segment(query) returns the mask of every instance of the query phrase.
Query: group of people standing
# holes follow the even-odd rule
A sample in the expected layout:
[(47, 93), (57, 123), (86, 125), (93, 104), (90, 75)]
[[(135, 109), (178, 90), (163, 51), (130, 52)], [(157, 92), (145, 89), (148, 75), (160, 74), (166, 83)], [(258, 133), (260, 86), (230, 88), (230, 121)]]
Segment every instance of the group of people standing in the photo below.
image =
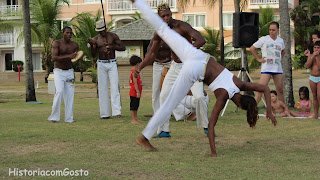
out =
[[(250, 127), (254, 127), (258, 118), (258, 110), (257, 106), (263, 92), (267, 106), (266, 117), (276, 126), (277, 122), (272, 112), (270, 90), (267, 85), (271, 77), (273, 78), (279, 95), (279, 99), (283, 101), (282, 72), (281, 64), (284, 53), (284, 41), (278, 36), (279, 24), (275, 22), (270, 23), (269, 35), (259, 39), (250, 49), (255, 58), (262, 64), (260, 84), (241, 81), (225, 68), (216, 62), (214, 58), (199, 49), (206, 42), (202, 35), (187, 23), (172, 18), (172, 13), (167, 3), (158, 5), (158, 16), (154, 14), (150, 7), (142, 0), (131, 0), (156, 31), (149, 45), (147, 53), (143, 61), (138, 57), (134, 56), (130, 58), (130, 64), (134, 66), (130, 79), (130, 84), (133, 89), (130, 105), (130, 109), (133, 123), (138, 123), (137, 112), (142, 91), (140, 73), (145, 66), (153, 62), (153, 76), (152, 103), (154, 114), (140, 137), (136, 138), (136, 143), (151, 151), (157, 150), (149, 141), (157, 129), (158, 135), (154, 137), (170, 137), (169, 126), (169, 121), (172, 111), (178, 120), (179, 109), (184, 108), (183, 99), (187, 97), (188, 92), (192, 94), (193, 107), (197, 110), (195, 112), (198, 127), (202, 127), (209, 138), (211, 153), (207, 156), (216, 156), (214, 128), (221, 110), (225, 105), (227, 100), (231, 99), (238, 107), (247, 111), (247, 121)], [(117, 64), (115, 57), (115, 51), (124, 51), (125, 47), (116, 34), (107, 32), (104, 21), (97, 21), (95, 30), (100, 32), (96, 37), (88, 39), (93, 57), (98, 51), (99, 57), (97, 62), (100, 112), (100, 119), (106, 119), (112, 116), (121, 117), (121, 107), (118, 80)], [(55, 64), (54, 73), (72, 72), (70, 77), (74, 79), (70, 60), (75, 56), (79, 46), (70, 40), (72, 35), (72, 29), (68, 27), (63, 30), (64, 39), (53, 42), (53, 60)], [(66, 100), (67, 94), (64, 90), (69, 77), (64, 75), (62, 78), (55, 79), (57, 90), (53, 103), (52, 114), (48, 119), (56, 123), (60, 118), (60, 106), (62, 97)], [(203, 87), (205, 83), (215, 95), (217, 99), (211, 114), (210, 121), (208, 119), (208, 99)], [(162, 70), (170, 64), (168, 72), (164, 80), (160, 92), (160, 82)], [(239, 91), (249, 91), (259, 91), (255, 98), (245, 95), (241, 95)], [(72, 108), (67, 108), (65, 122), (73, 122), (72, 113)], [(108, 91), (108, 80), (110, 80), (112, 114), (111, 115)], [(262, 59), (258, 55), (255, 48), (262, 48)], [(72, 97), (68, 100), (73, 102), (73, 96), (74, 86), (70, 86)]]
[[(121, 102), (119, 88), (119, 80), (117, 62), (115, 55), (115, 51), (123, 51), (126, 49), (123, 43), (116, 34), (107, 31), (104, 20), (96, 21), (96, 31), (100, 33), (93, 38), (88, 38), (88, 43), (90, 46), (92, 56), (94, 57), (98, 54), (97, 66), (98, 86), (99, 103), (100, 111), (100, 119), (108, 119), (112, 116), (119, 118), (121, 118)], [(60, 119), (60, 107), (63, 98), (65, 105), (65, 122), (74, 122), (73, 117), (74, 81), (74, 72), (73, 72), (71, 59), (75, 58), (79, 49), (79, 45), (71, 40), (72, 34), (72, 27), (65, 27), (63, 30), (63, 39), (54, 41), (52, 47), (52, 59), (54, 62), (54, 80), (56, 91), (53, 102), (52, 112), (48, 120), (54, 122), (58, 122)], [(112, 114), (111, 112), (109, 94), (108, 80), (110, 83)]]

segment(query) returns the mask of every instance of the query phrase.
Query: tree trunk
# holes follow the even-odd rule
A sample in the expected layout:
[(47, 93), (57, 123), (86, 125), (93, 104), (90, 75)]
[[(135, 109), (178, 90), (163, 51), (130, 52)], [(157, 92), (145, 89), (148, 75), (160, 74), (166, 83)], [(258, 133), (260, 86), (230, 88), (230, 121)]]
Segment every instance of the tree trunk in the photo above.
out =
[(31, 38), (31, 34), (30, 15), (29, 0), (24, 0), (23, 3), (23, 10), (24, 28), (24, 32), (25, 52), (26, 72), (26, 102), (32, 101), (36, 101), (36, 97), (34, 83), (33, 67), (32, 60), (32, 53)]
[(219, 26), (220, 34), (220, 62), (222, 66), (225, 66), (224, 55), (224, 39), (223, 24), (223, 0), (219, 0), (219, 11), (220, 17), (219, 15), (220, 27)]
[(234, 0), (234, 4), (235, 12), (240, 12), (240, 0)]
[(285, 103), (290, 107), (294, 107), (294, 99), (293, 92), (292, 75), (292, 71), (291, 50), (291, 46), (290, 25), (290, 21), (289, 14), (288, 1), (286, 0), (280, 0), (279, 3), (279, 9), (281, 9), (280, 14), (280, 32), (281, 36), (284, 40), (285, 46), (285, 55), (282, 59), (283, 73), (284, 74), (283, 85)]

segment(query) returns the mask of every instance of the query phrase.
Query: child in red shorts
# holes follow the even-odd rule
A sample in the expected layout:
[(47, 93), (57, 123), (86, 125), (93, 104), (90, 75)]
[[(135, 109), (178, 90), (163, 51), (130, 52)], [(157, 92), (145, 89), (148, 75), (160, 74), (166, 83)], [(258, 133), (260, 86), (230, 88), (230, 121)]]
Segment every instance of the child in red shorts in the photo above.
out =
[(129, 60), (132, 67), (130, 77), (129, 83), (131, 87), (129, 94), (130, 96), (130, 112), (132, 119), (131, 123), (136, 124), (140, 122), (142, 122), (141, 121), (137, 119), (137, 111), (139, 107), (142, 89), (142, 83), (140, 75), (139, 76), (138, 78), (135, 78), (133, 75), (134, 70), (138, 67), (139, 63), (143, 62), (142, 61), (141, 58), (135, 55), (133, 55)]

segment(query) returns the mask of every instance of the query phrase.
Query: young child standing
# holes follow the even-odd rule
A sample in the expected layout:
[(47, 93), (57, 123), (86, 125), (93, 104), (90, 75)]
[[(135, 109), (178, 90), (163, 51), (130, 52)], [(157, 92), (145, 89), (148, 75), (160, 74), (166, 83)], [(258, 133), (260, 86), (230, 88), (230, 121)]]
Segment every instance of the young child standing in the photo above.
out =
[(132, 67), (130, 77), (129, 83), (131, 87), (129, 94), (130, 96), (130, 112), (132, 119), (131, 123), (136, 124), (140, 122), (142, 122), (141, 121), (137, 119), (137, 111), (139, 107), (142, 89), (142, 83), (140, 75), (139, 75), (137, 79), (133, 74), (134, 71), (142, 61), (141, 58), (135, 55), (133, 55), (129, 60)]
[(320, 51), (320, 41), (316, 41), (313, 50), (314, 50), (313, 54), (310, 54), (310, 52), (305, 53), (308, 57), (306, 65), (306, 68), (310, 68), (310, 73), (309, 82), (310, 86), (313, 96), (313, 101), (314, 113), (308, 118), (312, 118), (317, 119), (318, 117), (318, 112), (320, 99), (320, 95), (318, 95), (318, 91), (320, 91), (318, 84), (320, 81), (320, 55), (319, 57)]
[[(313, 45), (314, 45), (316, 41), (320, 41), (320, 31), (316, 30), (315, 30), (312, 35), (312, 39)], [(309, 56), (310, 52), (311, 53), (309, 49), (305, 50), (304, 54), (307, 56)]]
[[(270, 91), (271, 96), (271, 100), (272, 112), (275, 117), (292, 117), (287, 106), (281, 101), (278, 100), (277, 96), (277, 92), (275, 91)], [(265, 113), (266, 115), (266, 112)]]
[(295, 109), (296, 109), (300, 112), (289, 111), (292, 116), (295, 117), (308, 117), (312, 115), (312, 113), (310, 113), (311, 108), (312, 104), (312, 102), (309, 98), (309, 89), (305, 86), (299, 88), (299, 100), (295, 105)]

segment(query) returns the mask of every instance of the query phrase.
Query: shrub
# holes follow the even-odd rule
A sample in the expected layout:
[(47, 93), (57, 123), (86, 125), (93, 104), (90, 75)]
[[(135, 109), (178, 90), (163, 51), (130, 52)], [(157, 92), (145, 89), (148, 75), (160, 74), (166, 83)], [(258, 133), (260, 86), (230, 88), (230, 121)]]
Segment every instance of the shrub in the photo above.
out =
[(23, 71), (23, 68), (24, 62), (19, 60), (15, 60), (13, 61), (12, 62), (13, 70), (16, 72), (18, 72), (18, 67), (16, 66), (20, 65), (21, 67), (20, 66), (20, 71)]
[(232, 71), (236, 71), (241, 69), (241, 59), (239, 58), (237, 59), (226, 59), (226, 66), (225, 66), (228, 70)]

